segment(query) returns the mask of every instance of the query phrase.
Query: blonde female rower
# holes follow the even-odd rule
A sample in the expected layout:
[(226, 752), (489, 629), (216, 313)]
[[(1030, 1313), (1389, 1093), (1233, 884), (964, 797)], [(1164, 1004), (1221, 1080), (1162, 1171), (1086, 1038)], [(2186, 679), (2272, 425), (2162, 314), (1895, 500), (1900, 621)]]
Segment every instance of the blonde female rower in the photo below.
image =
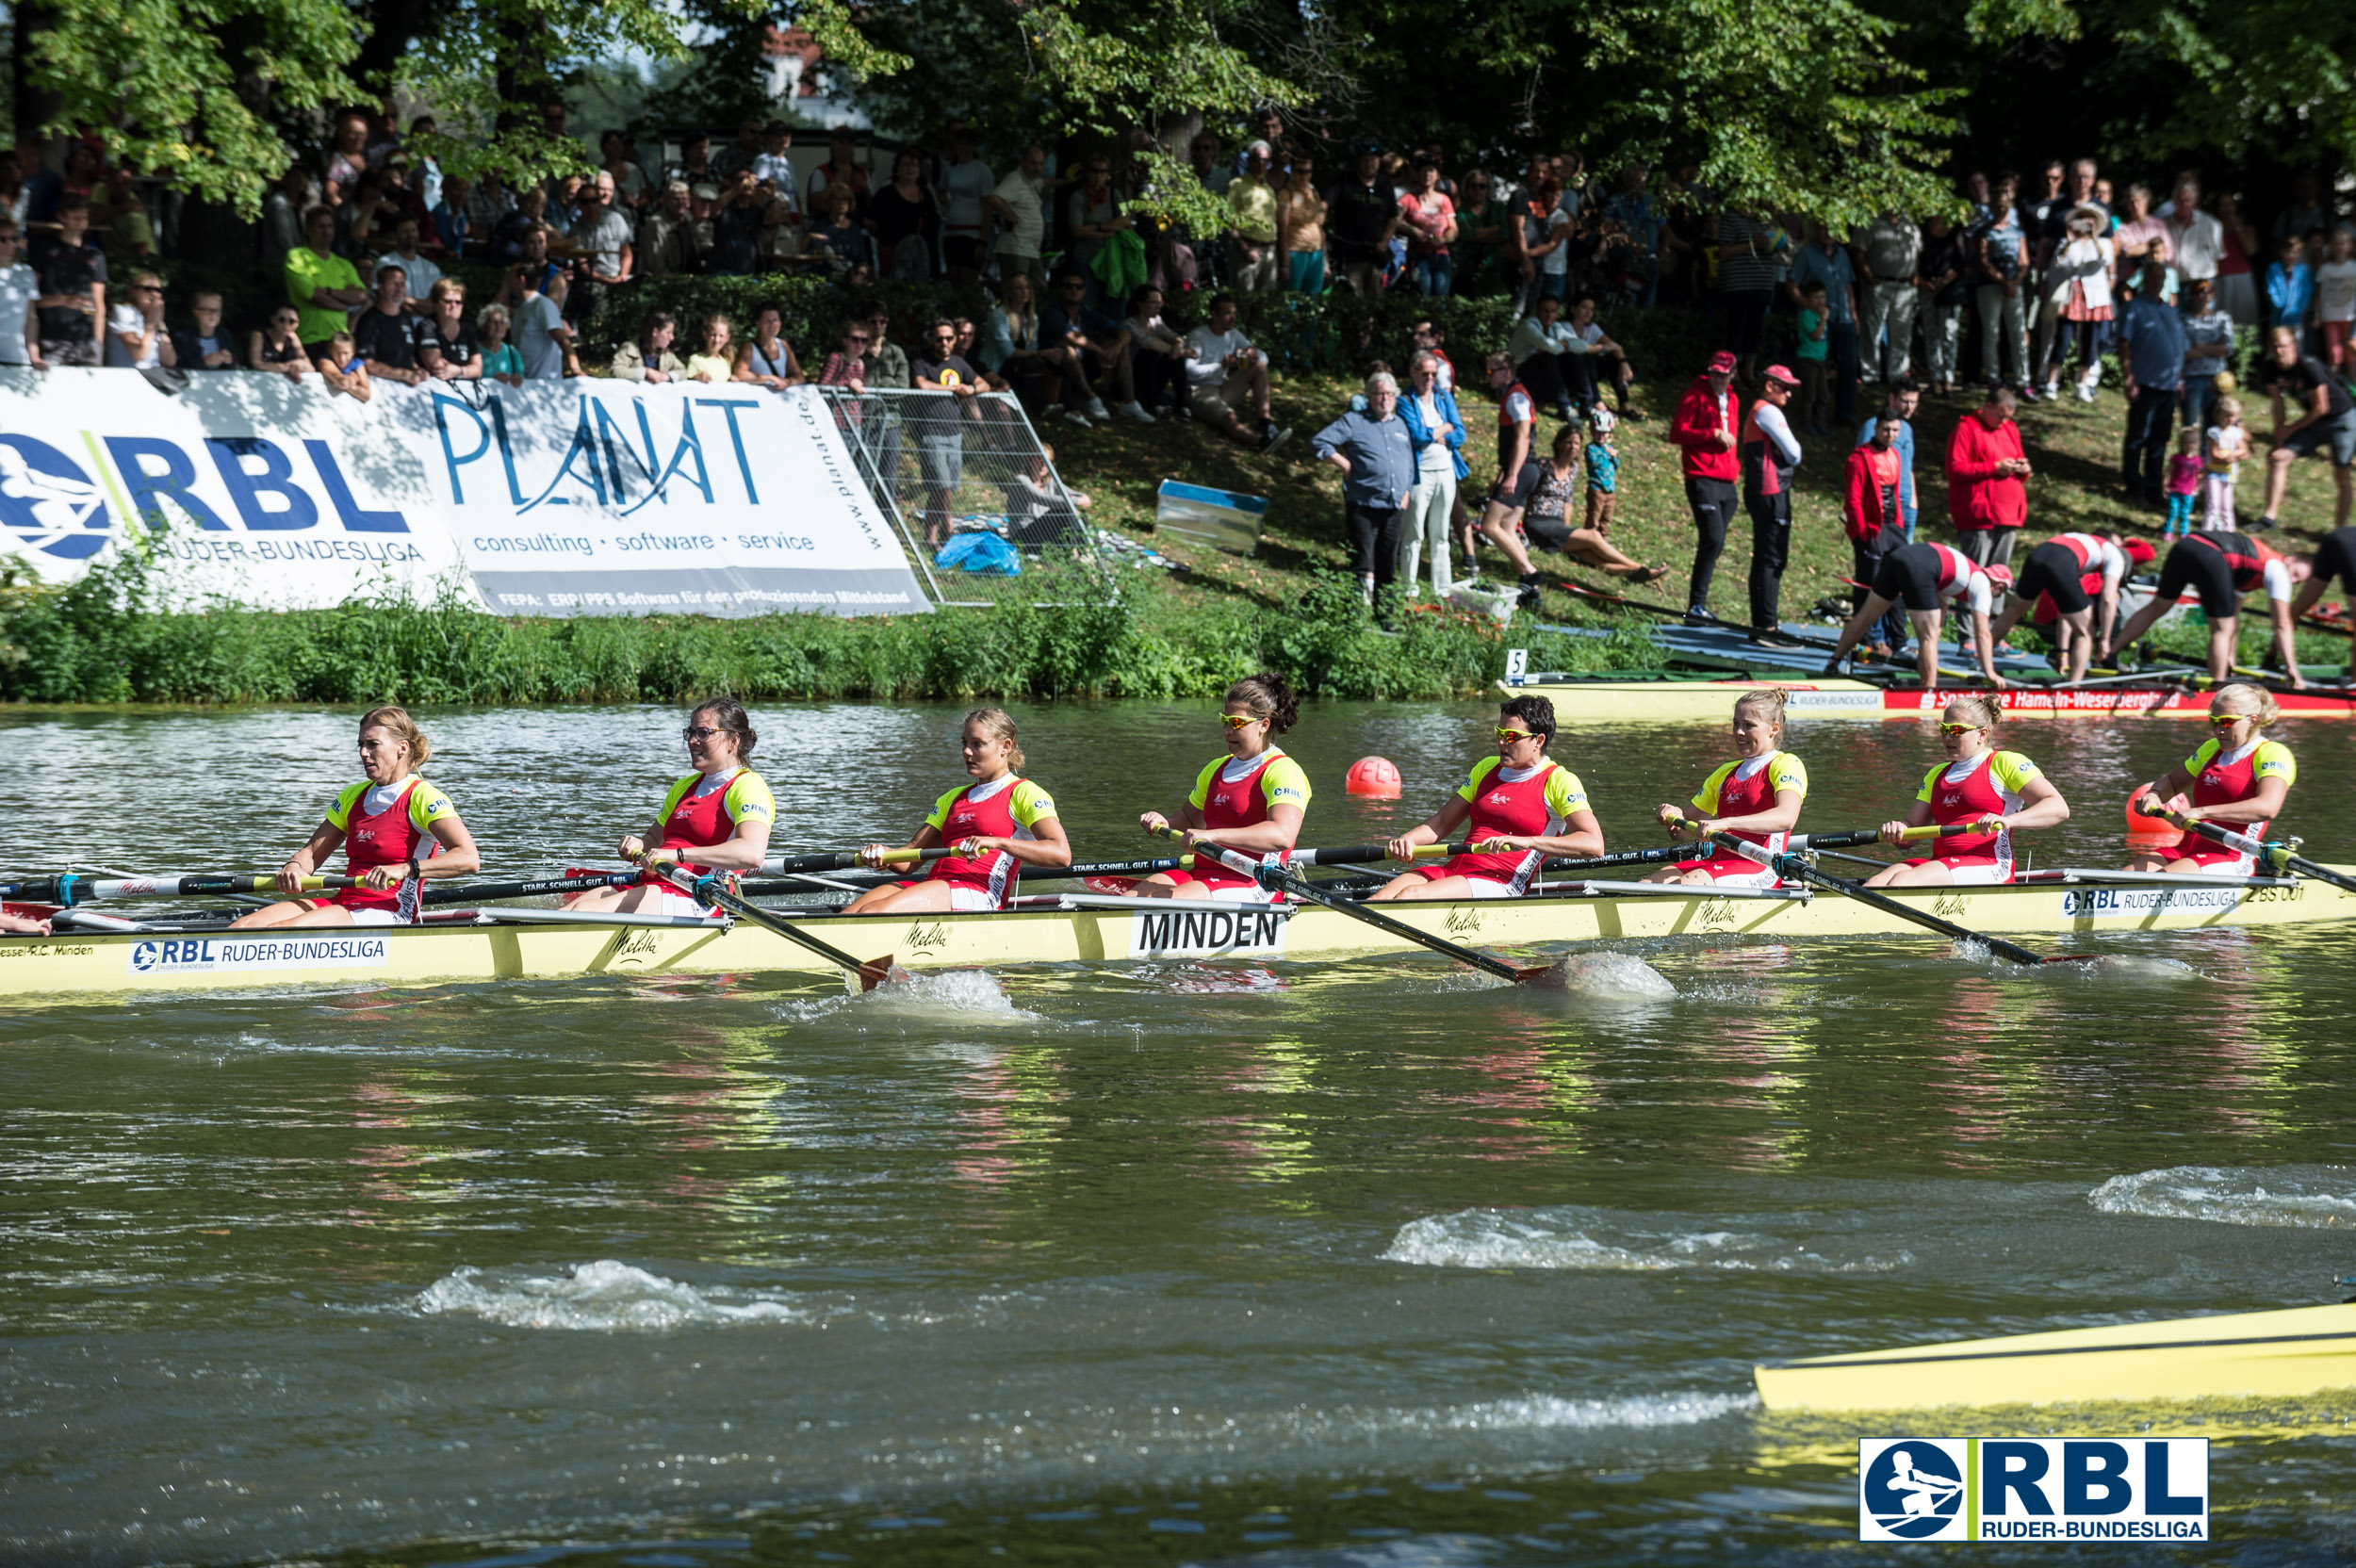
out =
[[(2296, 781), (2296, 760), (2282, 742), (2265, 739), (2261, 732), (2280, 719), (2279, 707), (2271, 694), (2254, 685), (2236, 682), (2220, 688), (2212, 699), (2208, 720), (2213, 734), (2184, 762), (2136, 792), (2136, 808), (2154, 807), (2189, 790), (2190, 807), (2169, 816), (2180, 825), (2206, 819), (2262, 841), (2284, 804), (2289, 787)], [(2254, 874), (2254, 858), (2199, 836), (2188, 828), (2176, 843), (2132, 857), (2128, 870), (2240, 875)]]
[(2069, 818), (2070, 808), (2059, 792), (2025, 755), (1990, 748), (1998, 712), (1986, 698), (1966, 694), (1946, 704), (1939, 728), (1948, 760), (1930, 769), (1906, 820), (1884, 823), (1879, 833), (1885, 843), (1902, 845), (1906, 829), (1929, 825), (1971, 825), (1981, 830), (1939, 841), (1940, 855), (1889, 865), (1867, 879), (1868, 887), (1913, 887), (2009, 883), (2014, 875), (2010, 831), (2055, 826)]
[(1493, 899), (1522, 896), (1548, 857), (1591, 857), (1603, 853), (1603, 837), (1579, 778), (1545, 755), (1556, 728), (1551, 700), (1525, 694), (1503, 702), (1495, 730), (1497, 753), (1479, 761), (1453, 797), (1423, 822), (1388, 843), (1392, 859), (1411, 860), (1417, 847), (1447, 840), (1464, 825), (1473, 852), (1454, 857), (1436, 866), (1410, 870), (1372, 895), (1374, 900)]
[[(1697, 843), (1706, 843), (1712, 833), (1725, 833), (1778, 854), (1784, 849), (1802, 808), (1808, 783), (1805, 768), (1798, 757), (1779, 749), (1785, 731), (1786, 691), (1776, 686), (1748, 691), (1735, 703), (1731, 732), (1739, 756), (1713, 772), (1691, 799), (1691, 813), (1664, 802), (1656, 815), (1674, 839), (1689, 833)], [(1780, 881), (1775, 873), (1740, 856), (1714, 849), (1706, 857), (1661, 868), (1644, 878), (1646, 882), (1771, 888)]]
[[(389, 706), (374, 709), (359, 721), (358, 754), (365, 779), (341, 790), (307, 842), (279, 870), (279, 889), (290, 896), (234, 921), (232, 929), (401, 924), (415, 921), (415, 882), (471, 874), (481, 866), (478, 849), (449, 796), (415, 773), (431, 759), (432, 745), (403, 708)], [(344, 849), (349, 872), (360, 886), (319, 898), (302, 894), (302, 879), (315, 874), (339, 845)]]
[[(1226, 694), (1221, 716), (1226, 753), (1203, 766), (1186, 804), (1179, 808), (1175, 822), (1157, 811), (1142, 812), (1139, 823), (1148, 833), (1177, 825), (1190, 847), (1206, 841), (1251, 856), (1288, 856), (1296, 844), (1312, 791), (1304, 770), (1272, 743), (1298, 721), (1299, 695), (1278, 676), (1266, 672), (1235, 682)], [(1137, 896), (1250, 901), (1264, 896), (1256, 882), (1204, 856), (1194, 869), (1159, 873), (1140, 880), (1133, 890)]]
[(774, 797), (764, 779), (748, 765), (759, 737), (740, 703), (720, 697), (699, 705), (688, 714), (682, 735), (693, 772), (675, 780), (646, 833), (625, 835), (618, 842), (619, 855), (646, 868), (637, 883), (626, 888), (601, 889), (575, 896), (566, 906), (583, 912), (617, 911), (711, 917), (718, 911), (704, 907), (659, 874), (664, 867), (682, 866), (691, 872), (745, 872), (757, 870), (764, 858), (776, 814)]
[[(912, 913), (988, 910), (1005, 907), (1014, 897), (1022, 865), (1059, 868), (1071, 865), (1071, 849), (1052, 799), (1043, 789), (1018, 774), (1024, 761), (1014, 720), (1003, 710), (990, 706), (969, 712), (962, 726), (961, 751), (973, 783), (943, 793), (906, 847), (922, 850), (949, 845), (954, 853), (933, 862), (919, 877), (868, 890), (843, 909), (846, 914)], [(859, 857), (869, 866), (882, 866), (887, 845), (865, 845)]]

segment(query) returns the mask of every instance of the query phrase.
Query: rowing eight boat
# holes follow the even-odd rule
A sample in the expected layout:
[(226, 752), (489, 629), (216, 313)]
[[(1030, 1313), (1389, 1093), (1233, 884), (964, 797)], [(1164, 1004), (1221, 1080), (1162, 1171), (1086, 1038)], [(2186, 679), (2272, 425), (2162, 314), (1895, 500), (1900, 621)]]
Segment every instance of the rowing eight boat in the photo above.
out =
[[(2075, 688), (2017, 686), (2000, 691), (1885, 686), (1858, 680), (1830, 678), (1786, 682), (1754, 679), (1595, 679), (1541, 675), (1502, 689), (1551, 699), (1561, 725), (1627, 722), (1705, 722), (1723, 726), (1735, 699), (1747, 690), (1777, 685), (1787, 692), (1786, 714), (1792, 719), (1935, 719), (1955, 697), (1972, 694), (1999, 705), (2007, 718), (2205, 718), (2213, 693), (2187, 686), (2163, 688), (2090, 685)], [(2275, 698), (2285, 718), (2356, 718), (2356, 694), (2277, 689)]]
[[(243, 989), (270, 985), (392, 985), (622, 974), (767, 972), (796, 981), (840, 982), (833, 965), (751, 923), (650, 915), (583, 917), (543, 907), (446, 911), (417, 926), (270, 930), (74, 930), (48, 937), (0, 937), (0, 995), (18, 1004), (115, 993)], [(892, 955), (908, 970), (1232, 956), (1315, 959), (1417, 951), (1415, 944), (1329, 909), (1281, 905), (1151, 901), (1083, 894), (1024, 897), (1009, 911), (857, 918), (778, 906), (800, 928), (864, 962)], [(1913, 924), (1852, 900), (1798, 890), (1738, 890), (1589, 881), (1557, 885), (1529, 899), (1393, 903), (1383, 911), (1432, 934), (1493, 950), (1686, 936), (1790, 939), (1919, 936)], [(2356, 918), (2356, 894), (2319, 881), (2056, 870), (2036, 872), (2008, 886), (1890, 890), (1898, 901), (1981, 932), (2089, 934), (2225, 926), (2276, 926)]]

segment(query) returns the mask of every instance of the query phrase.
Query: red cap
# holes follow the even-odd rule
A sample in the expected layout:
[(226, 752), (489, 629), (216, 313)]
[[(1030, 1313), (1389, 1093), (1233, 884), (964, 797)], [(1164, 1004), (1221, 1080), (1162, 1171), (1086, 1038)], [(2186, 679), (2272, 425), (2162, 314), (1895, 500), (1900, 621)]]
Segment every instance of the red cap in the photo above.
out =
[(1708, 362), (1707, 374), (1732, 374), (1738, 365), (1735, 356), (1731, 351), (1720, 351)]
[(1991, 582), (2008, 590), (2014, 583), (2014, 574), (2009, 566), (2002, 564), (1991, 564), (1981, 569)]
[(2146, 564), (2155, 559), (2158, 553), (2155, 546), (2146, 540), (2138, 538), (2122, 540), (2121, 548), (2130, 563), (2135, 564)]
[(1792, 371), (1781, 365), (1768, 365), (1763, 373), (1764, 379), (1778, 382), (1789, 386), (1796, 387), (1802, 384)]

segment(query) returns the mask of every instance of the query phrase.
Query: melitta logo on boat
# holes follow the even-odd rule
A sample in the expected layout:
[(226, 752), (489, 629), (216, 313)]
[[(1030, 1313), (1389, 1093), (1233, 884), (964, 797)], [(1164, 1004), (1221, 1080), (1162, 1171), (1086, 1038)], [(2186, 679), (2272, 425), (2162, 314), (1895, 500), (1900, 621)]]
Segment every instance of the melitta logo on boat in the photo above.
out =
[(2246, 890), (2234, 888), (2200, 887), (2178, 889), (2147, 886), (2089, 888), (2064, 891), (2061, 913), (2067, 918), (2134, 917), (2168, 912), (2232, 911), (2245, 900)]
[(247, 938), (205, 937), (142, 940), (128, 948), (128, 972), (136, 975), (230, 972), (286, 969), (385, 967), (389, 956), (389, 939), (382, 934), (306, 934)]
[(1240, 953), (1283, 954), (1289, 910), (1283, 909), (1248, 909), (1202, 903), (1195, 906), (1130, 916), (1130, 957)]
[(2020, 1439), (1882, 1438), (1859, 1440), (1859, 1539), (1873, 1541), (2196, 1542), (2209, 1539), (2208, 1439)]

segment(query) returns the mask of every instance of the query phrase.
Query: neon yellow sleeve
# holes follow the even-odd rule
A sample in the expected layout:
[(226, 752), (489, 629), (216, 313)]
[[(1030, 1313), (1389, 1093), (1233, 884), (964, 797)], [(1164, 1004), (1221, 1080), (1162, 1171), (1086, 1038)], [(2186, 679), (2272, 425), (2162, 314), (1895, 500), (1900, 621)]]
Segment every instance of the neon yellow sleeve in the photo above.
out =
[(1188, 796), (1188, 804), (1200, 811), (1205, 808), (1214, 779), (1229, 760), (1223, 756), (1212, 760), (1199, 773), (1192, 791)]
[(1459, 788), (1457, 792), (1462, 799), (1469, 804), (1477, 798), (1484, 780), (1501, 765), (1501, 757), (1493, 755), (1475, 764), (1468, 776), (1466, 782)]
[(738, 774), (727, 789), (724, 798), (724, 808), (731, 823), (741, 823), (749, 819), (776, 821), (776, 808), (772, 792), (761, 776), (748, 768)]
[(949, 791), (939, 797), (932, 810), (924, 819), (925, 825), (939, 831), (945, 831), (945, 820), (967, 786), (959, 786)]
[(1795, 791), (1805, 798), (1808, 786), (1808, 775), (1804, 763), (1795, 755), (1786, 752), (1779, 752), (1768, 770), (1773, 792), (1779, 793), (1787, 790)]
[(1264, 799), (1271, 808), (1279, 805), (1288, 805), (1305, 809), (1311, 796), (1311, 787), (1305, 771), (1288, 756), (1280, 756), (1262, 773), (1259, 787)]
[(699, 782), (702, 776), (698, 774), (689, 774), (676, 780), (667, 792), (656, 814), (656, 822), (666, 824), (674, 809)]
[(1988, 765), (1991, 776), (2005, 790), (2016, 795), (2022, 793), (2025, 784), (2042, 776), (2038, 767), (2022, 754), (2007, 751), (1998, 751)]
[(340, 792), (326, 812), (325, 821), (339, 831), (348, 831), (352, 813), (358, 801), (370, 786), (367, 781), (348, 786)]
[(1589, 802), (1581, 781), (1568, 770), (1558, 766), (1548, 776), (1546, 792), (1546, 800), (1551, 814), (1566, 820), (1577, 812), (1588, 808)]
[(421, 832), (430, 829), (432, 824), (441, 820), (456, 819), (458, 814), (454, 806), (442, 791), (420, 777), (409, 795), (408, 814), (413, 825)]
[(1015, 822), (1023, 828), (1033, 828), (1039, 822), (1055, 818), (1056, 809), (1051, 796), (1041, 787), (1026, 778), (1014, 784), (1009, 801), (1009, 811)]
[(1932, 802), (1939, 778), (1948, 764), (1943, 762), (1935, 765), (1927, 772), (1916, 797), (1917, 802), (1927, 804)]
[(2212, 759), (2217, 755), (2221, 748), (2217, 741), (2211, 739), (2202, 743), (2192, 755), (2180, 765), (2187, 777), (2197, 779)]
[(2297, 776), (2295, 760), (2289, 748), (2279, 741), (2261, 742), (2253, 759), (2253, 779), (2279, 777), (2287, 785), (2295, 783)]
[(1690, 800), (1692, 807), (1706, 817), (1714, 817), (1717, 813), (1724, 783), (1739, 766), (1739, 762), (1726, 762), (1712, 772)]

